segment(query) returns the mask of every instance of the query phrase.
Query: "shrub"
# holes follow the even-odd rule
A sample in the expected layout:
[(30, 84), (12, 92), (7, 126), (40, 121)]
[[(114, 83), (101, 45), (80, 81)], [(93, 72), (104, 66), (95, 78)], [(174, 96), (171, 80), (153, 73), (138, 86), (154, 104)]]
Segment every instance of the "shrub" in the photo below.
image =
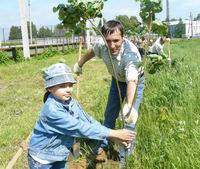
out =
[(11, 61), (7, 53), (2, 51), (0, 51), (0, 64), (6, 64)]
[(21, 62), (25, 60), (25, 58), (24, 58), (22, 49), (16, 49), (16, 62)]
[(76, 48), (65, 48), (63, 52), (63, 54), (66, 54), (78, 52), (78, 49)]
[(43, 59), (47, 59), (48, 58), (57, 55), (55, 54), (59, 54), (59, 51), (52, 47), (49, 48), (44, 50), (42, 54), (38, 55), (36, 58), (39, 60)]

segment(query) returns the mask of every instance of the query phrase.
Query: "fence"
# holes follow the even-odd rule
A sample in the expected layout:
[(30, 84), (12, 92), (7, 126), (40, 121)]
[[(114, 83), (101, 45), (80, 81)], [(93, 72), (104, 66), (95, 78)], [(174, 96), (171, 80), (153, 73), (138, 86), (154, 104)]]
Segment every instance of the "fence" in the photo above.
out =
[(0, 42), (6, 42), (6, 40), (7, 40), (9, 36), (10, 28), (0, 28)]
[[(31, 45), (29, 46), (30, 50), (30, 54), (31, 56), (36, 55), (41, 53), (46, 49), (50, 47), (55, 48), (58, 50), (63, 51), (65, 50), (65, 47), (69, 47), (78, 48), (79, 42), (77, 41), (73, 42), (67, 42), (63, 43), (49, 44), (37, 44)], [(22, 45), (17, 45), (19, 46), (13, 46), (4, 48), (0, 48), (0, 52), (1, 51), (7, 52), (9, 56), (15, 60), (16, 58), (16, 53), (17, 55), (16, 51), (17, 49), (21, 49), (23, 48)]]
[[(32, 36), (33, 38), (44, 37), (64, 37), (67, 30), (65, 29), (59, 29), (58, 30), (57, 25), (50, 25), (46, 26), (42, 25), (38, 27), (37, 28), (35, 24), (33, 27), (32, 25)], [(11, 27), (1, 27), (0, 25), (0, 42), (7, 43), (11, 38), (12, 40), (13, 34), (15, 38), (21, 36), (21, 30), (20, 26), (16, 25), (12, 25)], [(41, 34), (40, 28), (43, 28), (43, 32), (44, 30), (47, 30)], [(16, 28), (15, 31), (11, 31), (11, 30), (14, 26)], [(28, 27), (28, 32), (30, 32), (29, 29)]]

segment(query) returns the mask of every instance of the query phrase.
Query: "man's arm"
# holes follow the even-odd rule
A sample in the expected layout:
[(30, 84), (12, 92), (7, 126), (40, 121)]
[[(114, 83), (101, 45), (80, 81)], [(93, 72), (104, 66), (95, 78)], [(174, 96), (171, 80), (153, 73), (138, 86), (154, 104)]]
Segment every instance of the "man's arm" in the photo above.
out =
[(125, 122), (129, 124), (130, 123), (136, 123), (137, 119), (137, 112), (134, 108), (134, 106), (132, 109), (133, 101), (134, 103), (134, 98), (136, 94), (138, 78), (138, 71), (136, 65), (137, 63), (134, 64), (131, 60), (131, 62), (127, 62), (129, 63), (125, 69), (126, 71), (126, 78), (127, 86), (126, 99), (126, 103), (124, 104), (123, 111), (122, 111)]
[(137, 85), (137, 81), (135, 80), (133, 81), (129, 81), (127, 85), (127, 103), (128, 105), (132, 105), (136, 91)]
[(135, 124), (137, 120), (138, 116), (138, 112), (136, 111), (134, 107), (132, 107), (134, 100), (135, 95), (137, 86), (137, 82), (136, 80), (134, 81), (129, 81), (127, 84), (127, 101), (124, 106), (123, 111), (123, 116), (126, 123), (129, 124), (133, 123)]
[(138, 76), (137, 63), (132, 61), (133, 60), (127, 60), (126, 66), (127, 65), (125, 68), (126, 74), (125, 72), (126, 76), (127, 89), (126, 96), (126, 100), (127, 98), (126, 102), (129, 106), (132, 105), (136, 91), (138, 79)]
[(83, 57), (76, 63), (75, 64), (73, 68), (74, 73), (76, 73), (78, 75), (82, 73), (82, 67), (84, 64), (85, 63), (89, 60), (95, 56), (95, 54), (92, 49), (89, 49)]
[(89, 60), (93, 58), (95, 55), (95, 54), (92, 49), (89, 49), (83, 57), (78, 61), (78, 65), (81, 67)]

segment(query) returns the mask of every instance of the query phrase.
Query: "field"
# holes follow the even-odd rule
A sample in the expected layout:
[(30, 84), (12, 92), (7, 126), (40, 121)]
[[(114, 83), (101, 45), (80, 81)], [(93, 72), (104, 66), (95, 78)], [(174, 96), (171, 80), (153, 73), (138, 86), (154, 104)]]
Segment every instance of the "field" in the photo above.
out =
[[(173, 63), (171, 68), (164, 69), (154, 74), (145, 74), (146, 81), (143, 101), (140, 111), (140, 117), (137, 126), (137, 145), (134, 154), (129, 159), (129, 167), (139, 169), (197, 169), (200, 165), (200, 85), (200, 79), (199, 75), (200, 69), (200, 47), (199, 49), (200, 40), (174, 40), (171, 44), (171, 52)], [(29, 61), (19, 63), (0, 66), (0, 160), (0, 169), (5, 167), (19, 148), (21, 143), (30, 133), (38, 117), (42, 102), (44, 91), (41, 70), (53, 63), (57, 63), (59, 59), (65, 59), (67, 64), (72, 67), (77, 60), (78, 56), (78, 52), (73, 52), (70, 54), (58, 54), (47, 59), (38, 59), (34, 58)], [(81, 78), (80, 89), (80, 102), (88, 113), (101, 122), (103, 121), (103, 114), (106, 104), (110, 81), (110, 77), (104, 65), (101, 60), (95, 59), (86, 64)], [(15, 165), (16, 169), (28, 168), (26, 154), (24, 152)], [(89, 141), (85, 140), (87, 144), (82, 143), (82, 148), (83, 156), (89, 152)], [(74, 98), (76, 93), (76, 85), (74, 88)]]

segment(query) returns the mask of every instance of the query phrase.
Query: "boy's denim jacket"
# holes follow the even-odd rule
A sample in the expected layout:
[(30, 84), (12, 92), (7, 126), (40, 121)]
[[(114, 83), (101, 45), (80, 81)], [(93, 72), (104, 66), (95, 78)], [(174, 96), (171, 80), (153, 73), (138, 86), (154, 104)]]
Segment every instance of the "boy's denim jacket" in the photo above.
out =
[(78, 103), (72, 98), (64, 103), (50, 94), (42, 109), (40, 116), (38, 121), (37, 121), (30, 140), (28, 150), (30, 155), (32, 155), (44, 160), (55, 161), (63, 161), (67, 160), (67, 158), (74, 143), (74, 137), (83, 137), (93, 139), (102, 140), (108, 137), (110, 130), (102, 125), (98, 122), (90, 117), (86, 114)]

